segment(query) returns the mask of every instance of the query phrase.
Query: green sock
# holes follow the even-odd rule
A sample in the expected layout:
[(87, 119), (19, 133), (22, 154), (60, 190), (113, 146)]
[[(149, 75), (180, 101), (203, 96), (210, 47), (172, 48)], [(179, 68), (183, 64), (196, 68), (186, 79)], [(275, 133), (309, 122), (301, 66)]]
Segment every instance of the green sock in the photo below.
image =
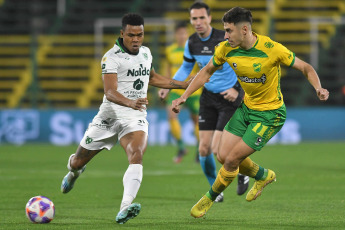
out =
[(178, 148), (180, 150), (184, 150), (185, 149), (184, 142), (181, 140), (177, 140)]
[(214, 192), (212, 189), (212, 187), (206, 194), (207, 197), (213, 201), (216, 199), (219, 194), (219, 193)]
[(264, 173), (262, 177), (261, 176), (261, 180), (267, 179), (266, 178), (268, 174), (268, 170), (266, 169), (264, 169)]
[(255, 180), (262, 180), (266, 179), (266, 178), (268, 174), (268, 170), (260, 166), (259, 165), (259, 169), (255, 177), (254, 176)]

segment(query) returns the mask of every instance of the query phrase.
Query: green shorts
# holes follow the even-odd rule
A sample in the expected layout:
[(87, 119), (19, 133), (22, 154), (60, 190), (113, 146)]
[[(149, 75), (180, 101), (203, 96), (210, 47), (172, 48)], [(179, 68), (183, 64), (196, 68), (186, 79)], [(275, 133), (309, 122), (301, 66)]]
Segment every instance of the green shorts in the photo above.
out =
[[(193, 115), (198, 115), (199, 111), (200, 103), (199, 104), (200, 99), (200, 95), (193, 95), (189, 97), (184, 104), (184, 106), (186, 106)], [(168, 102), (170, 106), (171, 105), (173, 100), (177, 99), (182, 95), (172, 92), (170, 92), (167, 99), (167, 104)]]
[(255, 150), (260, 151), (263, 146), (277, 133), (278, 133), (283, 126), (286, 119), (286, 108), (284, 104), (279, 108), (275, 110), (262, 111), (258, 111), (250, 109), (243, 103), (238, 107), (235, 113), (232, 117), (227, 124), (224, 129), (233, 134), (242, 137), (243, 141), (249, 146)]

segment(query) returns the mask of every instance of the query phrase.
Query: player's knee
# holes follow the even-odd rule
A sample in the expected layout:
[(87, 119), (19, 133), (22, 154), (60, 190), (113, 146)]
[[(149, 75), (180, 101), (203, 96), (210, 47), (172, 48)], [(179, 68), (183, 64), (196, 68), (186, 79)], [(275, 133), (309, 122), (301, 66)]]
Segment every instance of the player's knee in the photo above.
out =
[(144, 152), (143, 151), (143, 150), (138, 149), (132, 152), (133, 153), (128, 153), (128, 158), (129, 164), (142, 164), (142, 160)]
[(232, 171), (234, 171), (239, 167), (240, 161), (236, 159), (231, 157), (227, 157), (224, 161), (224, 166)]
[(220, 154), (215, 155), (217, 156), (218, 163), (219, 162), (222, 164), (224, 164), (225, 161), (224, 158), (222, 158)]
[(210, 146), (205, 144), (201, 142), (200, 141), (199, 148), (199, 152), (200, 156), (205, 156), (209, 155), (210, 151)]

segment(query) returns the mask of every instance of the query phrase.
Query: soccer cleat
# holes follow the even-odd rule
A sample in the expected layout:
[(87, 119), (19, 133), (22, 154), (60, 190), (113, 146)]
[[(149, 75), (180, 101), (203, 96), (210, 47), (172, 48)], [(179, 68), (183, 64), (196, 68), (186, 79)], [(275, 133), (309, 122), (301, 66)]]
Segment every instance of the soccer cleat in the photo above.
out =
[(249, 184), (249, 177), (241, 174), (238, 174), (238, 180), (237, 193), (238, 195), (242, 195), (247, 191)]
[(141, 209), (141, 205), (138, 203), (133, 203), (127, 208), (119, 212), (116, 217), (116, 222), (120, 224), (124, 224), (125, 223), (130, 219), (134, 218), (139, 214)]
[(211, 207), (213, 205), (214, 201), (213, 201), (205, 195), (192, 207), (191, 212), (191, 216), (195, 217), (193, 218), (198, 218), (203, 217), (206, 213)]
[(253, 186), (246, 196), (246, 200), (250, 202), (251, 201), (256, 199), (256, 198), (260, 196), (262, 191), (265, 186), (274, 181), (276, 181), (276, 176), (275, 172), (269, 169), (268, 168), (268, 173), (266, 179), (262, 180), (256, 180)]
[(68, 174), (64, 177), (62, 181), (61, 188), (62, 193), (68, 193), (73, 187), (76, 180), (80, 175), (81, 173), (85, 171), (86, 165), (84, 167), (76, 172), (68, 172)]
[(216, 198), (214, 202), (219, 203), (224, 201), (224, 196), (223, 192), (219, 194)]
[(181, 162), (183, 158), (187, 153), (186, 149), (181, 149), (183, 150), (179, 150), (176, 157), (175, 156), (174, 161), (175, 163), (179, 163)]

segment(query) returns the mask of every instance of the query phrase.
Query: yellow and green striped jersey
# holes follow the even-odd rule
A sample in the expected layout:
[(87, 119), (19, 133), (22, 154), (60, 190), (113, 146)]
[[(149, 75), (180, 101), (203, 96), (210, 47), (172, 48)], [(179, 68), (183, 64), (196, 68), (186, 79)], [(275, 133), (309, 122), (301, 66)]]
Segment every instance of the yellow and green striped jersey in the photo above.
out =
[[(176, 44), (178, 43), (173, 43), (173, 44), (167, 47), (165, 51), (166, 58), (171, 67), (171, 77), (173, 77), (178, 70), (182, 64), (184, 59), (183, 57), (184, 53), (184, 47), (180, 47)], [(191, 73), (190, 72), (190, 76), (193, 76), (197, 74), (199, 67), (195, 64)], [(182, 95), (185, 90), (183, 89), (172, 89), (171, 92), (174, 92), (180, 95)], [(195, 92), (191, 95), (200, 95), (202, 91), (201, 89), (200, 89)], [(190, 79), (188, 78), (185, 80), (187, 81)]]
[(229, 45), (228, 41), (221, 42), (215, 49), (215, 53), (213, 57), (213, 63), (215, 66), (219, 66), (226, 62), (233, 68), (237, 76), (238, 80), (245, 92), (244, 102), (248, 108), (259, 111), (272, 110), (280, 108), (283, 104), (283, 97), (280, 86), (281, 70), (280, 65), (281, 63), (287, 66), (293, 66), (295, 59), (295, 54), (281, 44), (270, 39), (269, 37), (260, 35), (253, 33), (258, 39), (252, 48), (245, 50), (239, 47), (233, 48)]

